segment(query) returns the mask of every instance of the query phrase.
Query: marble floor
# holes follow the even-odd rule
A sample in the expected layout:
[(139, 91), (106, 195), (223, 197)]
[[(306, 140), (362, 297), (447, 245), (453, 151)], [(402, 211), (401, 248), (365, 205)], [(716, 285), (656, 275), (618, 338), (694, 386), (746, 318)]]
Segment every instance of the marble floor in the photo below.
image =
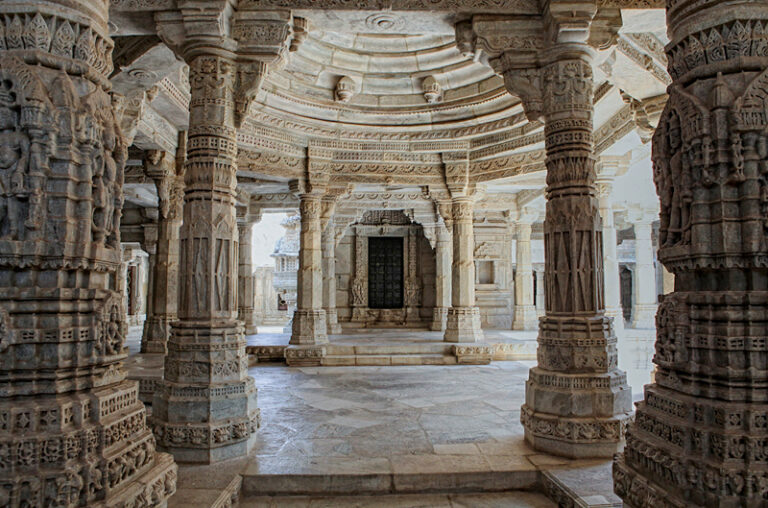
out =
[[(519, 418), (528, 370), (533, 363), (509, 361), (480, 366), (328, 367), (294, 368), (281, 365), (260, 364), (248, 370), (258, 388), (263, 423), (253, 455), (233, 468), (243, 476), (241, 507), (274, 506), (396, 506), (504, 506), (539, 507), (556, 506), (540, 495), (526, 491), (542, 490), (542, 473), (551, 470), (571, 471), (586, 467), (597, 468), (587, 475), (571, 475), (572, 485), (559, 487), (591, 497), (586, 506), (619, 506), (611, 490), (610, 461), (571, 461), (537, 453), (525, 444)], [(183, 467), (179, 478), (180, 492), (169, 506), (191, 506), (183, 500), (201, 499), (206, 485), (206, 467), (194, 466), (192, 470)], [(333, 498), (341, 494), (358, 496)]]

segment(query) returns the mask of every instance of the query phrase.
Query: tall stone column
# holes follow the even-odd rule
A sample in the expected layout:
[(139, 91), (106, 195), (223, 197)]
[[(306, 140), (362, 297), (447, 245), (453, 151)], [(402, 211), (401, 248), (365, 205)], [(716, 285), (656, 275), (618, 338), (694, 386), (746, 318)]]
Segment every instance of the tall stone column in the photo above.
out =
[(121, 362), (126, 358), (123, 298), (117, 287), (121, 258), (119, 225), (123, 200), (123, 172), (128, 150), (120, 129), (119, 98), (108, 95), (113, 42), (109, 38), (107, 2), (31, 1), (0, 3), (0, 183), (0, 336), (0, 504), (9, 507), (36, 506), (163, 506), (175, 490), (176, 469), (171, 456), (155, 452), (155, 439), (147, 425), (145, 408), (138, 398), (138, 383), (126, 380)]
[(482, 340), (483, 336), (480, 322), (480, 313), (475, 301), (474, 233), (473, 226), (473, 198), (463, 195), (452, 196), (453, 245), (451, 306), (448, 311), (444, 338), (445, 342), (474, 342)]
[(452, 236), (450, 231), (452, 227), (450, 220), (444, 225), (438, 225), (437, 228), (435, 252), (436, 268), (435, 285), (435, 306), (433, 310), (433, 318), (431, 326), (431, 330), (444, 332), (446, 328), (448, 310), (451, 306), (452, 258)]
[[(242, 322), (237, 319), (238, 231), (236, 220), (236, 156), (235, 99), (238, 65), (226, 46), (207, 46), (212, 39), (189, 37), (184, 55), (190, 66), (191, 97), (183, 217), (180, 235), (180, 282), (178, 320), (173, 325), (165, 361), (164, 380), (156, 391), (153, 406), (154, 429), (160, 444), (182, 461), (207, 463), (247, 454), (253, 445), (260, 418), (253, 379), (247, 376), (247, 359)], [(205, 24), (191, 23), (195, 29)]]
[(321, 220), (321, 193), (309, 193), (305, 192), (299, 194), (301, 223), (299, 257), (299, 268), (297, 276), (297, 308), (294, 314), (292, 329), (292, 334), (289, 344), (299, 346), (313, 346), (327, 343), (327, 332), (326, 313), (323, 307), (322, 243)]
[(662, 117), (653, 139), (654, 178), (660, 199), (659, 259), (675, 277), (674, 291), (664, 297), (657, 312), (656, 383), (645, 386), (645, 399), (637, 405), (636, 420), (628, 429), (626, 450), (614, 463), (614, 490), (629, 505), (637, 508), (655, 506), (763, 506), (768, 498), (768, 463), (763, 446), (768, 440), (768, 398), (766, 394), (768, 354), (766, 347), (768, 304), (768, 243), (766, 237), (768, 150), (768, 59), (765, 28), (768, 24), (768, 10), (764, 2), (712, 0), (703, 3), (686, 0), (668, 3), (668, 68), (673, 81)]
[(163, 151), (151, 151), (148, 155), (146, 163), (146, 171), (153, 180), (157, 190), (159, 206), (157, 244), (154, 262), (150, 264), (151, 274), (150, 289), (148, 297), (148, 309), (141, 346), (141, 353), (158, 353), (165, 354), (167, 350), (167, 342), (171, 332), (171, 323), (177, 318), (178, 294), (179, 230), (181, 223), (183, 199), (183, 158), (180, 160)]
[[(631, 411), (631, 392), (624, 372), (617, 368), (617, 341), (610, 318), (604, 313), (603, 248), (602, 228), (595, 184), (596, 175), (592, 136), (593, 128), (593, 85), (590, 49), (583, 43), (572, 42), (558, 44), (538, 56), (544, 65), (534, 68), (516, 68), (518, 54), (505, 52), (500, 66), (504, 71), (505, 81), (511, 93), (520, 95), (529, 117), (544, 119), (547, 160), (546, 218), (544, 223), (546, 314), (540, 320), (537, 357), (538, 365), (531, 369), (526, 388), (526, 400), (520, 412), (526, 439), (537, 450), (568, 457), (610, 457), (623, 446), (624, 428)], [(580, 34), (576, 32), (568, 36), (571, 41)]]
[(633, 223), (635, 235), (635, 266), (633, 286), (634, 292), (631, 328), (638, 328), (651, 329), (655, 327), (655, 320), (657, 308), (656, 274), (653, 259), (652, 222), (655, 217), (648, 212), (629, 217)]
[(250, 222), (238, 222), (239, 243), (238, 268), (238, 319), (243, 321), (245, 334), (250, 335), (258, 333), (256, 322), (255, 309), (255, 295), (254, 291), (255, 287), (254, 270), (252, 259), (252, 235), (254, 223)]
[(338, 334), (343, 333), (338, 321), (336, 302), (335, 247), (335, 241), (334, 228), (332, 222), (323, 230), (321, 239), (322, 247), (323, 299), (323, 307), (326, 314), (327, 334)]
[(610, 182), (603, 179), (597, 185), (599, 200), (600, 215), (602, 220), (602, 237), (605, 298), (605, 315), (612, 318), (615, 331), (620, 336), (624, 333), (624, 319), (621, 301), (619, 266), (617, 247), (617, 234), (615, 224), (612, 197), (613, 186)]
[(533, 218), (532, 214), (521, 214), (516, 224), (516, 258), (515, 281), (515, 300), (513, 330), (532, 330), (536, 329), (538, 318), (536, 313), (531, 253), (531, 233)]

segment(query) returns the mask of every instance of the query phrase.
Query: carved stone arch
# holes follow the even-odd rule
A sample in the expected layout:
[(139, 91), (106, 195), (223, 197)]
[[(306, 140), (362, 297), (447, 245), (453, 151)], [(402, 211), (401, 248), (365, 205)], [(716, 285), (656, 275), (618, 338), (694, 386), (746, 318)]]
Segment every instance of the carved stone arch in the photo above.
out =
[(36, 76), (32, 69), (19, 58), (12, 56), (4, 56), (0, 58), (0, 80), (11, 82), (14, 86), (13, 91), (17, 96), (17, 101), (19, 106), (33, 106), (44, 107), (52, 105), (45, 87), (41, 80)]
[(768, 128), (768, 84), (768, 69), (766, 69), (751, 81), (742, 95), (735, 99), (732, 112), (734, 128), (739, 131), (761, 131)]

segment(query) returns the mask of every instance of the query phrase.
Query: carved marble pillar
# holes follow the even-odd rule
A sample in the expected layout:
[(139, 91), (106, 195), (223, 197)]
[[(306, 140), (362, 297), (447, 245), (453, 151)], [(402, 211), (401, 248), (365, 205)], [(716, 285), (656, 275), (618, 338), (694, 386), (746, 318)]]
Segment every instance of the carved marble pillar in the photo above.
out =
[(258, 333), (256, 324), (255, 307), (255, 297), (254, 288), (255, 284), (254, 273), (254, 269), (252, 259), (252, 242), (253, 223), (249, 222), (238, 222), (239, 243), (238, 268), (238, 319), (243, 321), (245, 334), (250, 335)]
[(435, 306), (433, 310), (433, 318), (431, 326), (431, 330), (444, 332), (446, 328), (446, 324), (448, 311), (451, 305), (451, 284), (452, 274), (451, 270), (452, 260), (452, 236), (450, 230), (453, 227), (450, 221), (444, 225), (438, 225), (435, 250), (436, 270), (435, 283), (436, 287), (435, 292)]
[(247, 454), (253, 445), (260, 418), (253, 379), (247, 376), (247, 359), (242, 322), (237, 319), (238, 233), (236, 221), (236, 160), (235, 97), (237, 64), (224, 48), (207, 48), (205, 38), (199, 41), (193, 39), (188, 42), (194, 52), (184, 53), (190, 65), (191, 98), (183, 218), (180, 234), (180, 282), (178, 320), (173, 325), (165, 361), (164, 380), (156, 391), (153, 406), (153, 425), (159, 443), (182, 461), (209, 463)]
[(148, 299), (148, 309), (141, 346), (141, 353), (158, 353), (165, 354), (167, 350), (167, 342), (171, 332), (171, 324), (177, 317), (178, 293), (179, 230), (181, 223), (183, 196), (183, 178), (178, 171), (177, 161), (163, 151), (152, 151), (147, 155), (147, 174), (153, 179), (158, 195), (159, 209), (157, 231), (157, 246), (154, 261), (151, 265), (151, 278)]
[(614, 462), (614, 491), (631, 507), (734, 506), (764, 506), (768, 497), (768, 458), (764, 444), (768, 441), (768, 349), (764, 346), (768, 332), (768, 244), (766, 234), (768, 203), (768, 44), (766, 37), (768, 13), (765, 2), (712, 0), (705, 2), (683, 0), (668, 3), (668, 69), (673, 80), (663, 115), (653, 138), (654, 178), (660, 200), (659, 259), (675, 277), (674, 291), (664, 297), (658, 308), (654, 362), (657, 367), (655, 383), (645, 386), (645, 400), (638, 403), (635, 422), (629, 427), (625, 452)]
[(155, 439), (147, 425), (145, 408), (138, 398), (138, 383), (126, 380), (121, 362), (126, 358), (123, 298), (117, 287), (121, 258), (119, 225), (123, 200), (123, 172), (128, 150), (119, 128), (120, 116), (108, 92), (113, 42), (109, 39), (108, 2), (32, 1), (0, 3), (0, 186), (4, 189), (0, 199), (0, 504), (6, 507), (47, 506), (163, 506), (175, 490), (176, 467), (171, 456), (155, 452)]
[(332, 223), (323, 230), (321, 241), (322, 243), (322, 262), (323, 284), (323, 307), (326, 314), (327, 334), (341, 334), (342, 330), (338, 320), (336, 304), (336, 297), (335, 252), (335, 239), (333, 223)]
[(482, 340), (483, 336), (481, 328), (479, 308), (475, 305), (475, 281), (474, 248), (473, 213), (473, 198), (462, 195), (452, 197), (452, 205), (451, 210), (453, 226), (452, 290), (451, 305), (448, 311), (444, 338), (445, 342), (474, 342)]
[(302, 193), (299, 195), (301, 224), (299, 256), (299, 267), (297, 277), (297, 308), (294, 314), (290, 344), (298, 346), (311, 346), (327, 343), (327, 332), (326, 313), (323, 307), (322, 246), (321, 217), (321, 202), (322, 194), (316, 193)]
[[(545, 123), (545, 141), (547, 156), (546, 218), (544, 222), (546, 313), (540, 320), (537, 357), (538, 365), (531, 369), (526, 388), (526, 401), (520, 412), (526, 439), (537, 450), (568, 457), (610, 457), (623, 446), (624, 428), (631, 411), (631, 392), (624, 372), (617, 368), (617, 341), (610, 318), (604, 314), (602, 228), (595, 185), (595, 159), (593, 151), (593, 85), (590, 48), (581, 43), (556, 45), (543, 55), (548, 64), (535, 69), (508, 71), (504, 79), (512, 93), (520, 94), (529, 114), (540, 114)], [(529, 88), (521, 87), (521, 80), (528, 82)]]
[(657, 308), (656, 274), (653, 261), (652, 222), (654, 218), (651, 214), (645, 213), (629, 219), (633, 222), (635, 237), (635, 266), (633, 286), (634, 292), (631, 328), (638, 328), (651, 329), (655, 327), (655, 320)]
[(515, 300), (513, 330), (535, 330), (538, 322), (535, 305), (533, 282), (533, 274), (531, 254), (531, 232), (532, 226), (531, 217), (521, 217), (516, 224), (516, 258), (515, 281)]
[(602, 220), (602, 236), (605, 300), (605, 315), (611, 317), (617, 335), (622, 336), (624, 329), (624, 318), (621, 303), (621, 297), (619, 267), (617, 248), (617, 235), (612, 204), (612, 185), (607, 182), (600, 182), (597, 186), (599, 198), (600, 215)]

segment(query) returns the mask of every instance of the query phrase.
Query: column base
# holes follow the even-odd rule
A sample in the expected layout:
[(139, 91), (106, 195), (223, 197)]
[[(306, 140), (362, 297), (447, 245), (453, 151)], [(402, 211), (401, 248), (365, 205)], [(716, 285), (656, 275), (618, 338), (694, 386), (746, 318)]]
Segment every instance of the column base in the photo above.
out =
[(325, 309), (326, 314), (327, 330), (327, 335), (337, 335), (342, 333), (342, 329), (340, 324), (338, 322), (337, 311), (335, 310)]
[(627, 383), (626, 374), (618, 369), (605, 373), (572, 374), (549, 371), (534, 367), (530, 372), (526, 387), (526, 402), (521, 411), (521, 422), (525, 429), (526, 440), (534, 449), (555, 455), (571, 458), (610, 457), (623, 449), (625, 427), (631, 416), (631, 390)]
[(141, 345), (141, 353), (158, 353), (167, 354), (167, 342), (171, 332), (171, 323), (177, 318), (174, 316), (155, 316), (148, 317), (144, 324), (143, 335)]
[(156, 452), (155, 440), (147, 425), (144, 405), (138, 399), (138, 382), (121, 381), (101, 388), (49, 396), (43, 395), (19, 397), (3, 409), (6, 424), (0, 433), (0, 449), (9, 453), (2, 457), (5, 469), (0, 476), (0, 499), (5, 499), (3, 506), (163, 506), (176, 489), (177, 468), (171, 456)]
[(658, 308), (658, 304), (634, 304), (633, 309), (631, 327), (641, 329), (654, 329), (656, 325), (655, 320), (656, 313)]
[(159, 449), (172, 453), (177, 462), (210, 464), (233, 458), (247, 456), (254, 446), (257, 431), (260, 426), (260, 411), (257, 405), (257, 392), (252, 378), (247, 377), (245, 382), (211, 385), (192, 385), (163, 382), (155, 393), (152, 422)]
[(172, 335), (168, 343), (169, 352), (165, 359), (163, 381), (156, 386), (153, 402), (152, 426), (160, 448), (173, 454), (178, 462), (211, 463), (246, 455), (251, 451), (260, 422), (260, 412), (257, 406), (257, 393), (253, 378), (247, 376), (248, 360), (245, 350), (242, 325), (237, 321), (219, 324), (180, 321), (174, 324)]
[(433, 312), (433, 318), (430, 327), (431, 331), (437, 331), (444, 332), (446, 328), (448, 309), (447, 307), (434, 307)]
[(458, 343), (473, 342), (477, 342), (483, 340), (484, 336), (481, 328), (480, 313), (478, 307), (465, 307), (457, 308), (451, 307), (447, 312), (446, 326), (444, 338), (444, 342), (454, 342)]
[(294, 345), (309, 345), (324, 344), (328, 342), (327, 335), (327, 329), (326, 314), (324, 309), (297, 310), (294, 314), (292, 326), (292, 335), (289, 344)]
[(536, 311), (536, 307), (533, 305), (515, 305), (514, 310), (514, 315), (512, 329), (515, 330), (527, 330), (531, 331), (538, 329), (538, 317)]

